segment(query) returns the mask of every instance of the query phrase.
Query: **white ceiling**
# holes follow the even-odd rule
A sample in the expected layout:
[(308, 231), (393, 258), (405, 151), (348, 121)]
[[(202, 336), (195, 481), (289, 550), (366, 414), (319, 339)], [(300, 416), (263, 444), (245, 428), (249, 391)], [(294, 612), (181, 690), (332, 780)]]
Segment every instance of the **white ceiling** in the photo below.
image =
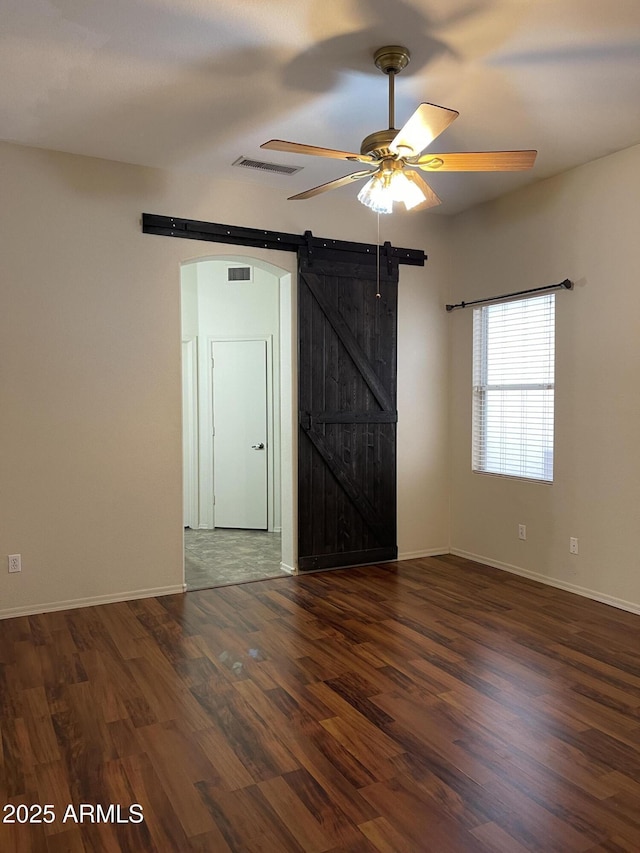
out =
[[(364, 136), (387, 126), (387, 79), (373, 66), (372, 53), (383, 44), (406, 44), (413, 58), (396, 83), (396, 125), (400, 127), (422, 100), (459, 110), (460, 118), (431, 145), (430, 151), (537, 148), (537, 164), (529, 174), (431, 174), (427, 178), (444, 202), (438, 212), (455, 213), (476, 203), (640, 142), (640, 0), (191, 0), (0, 0), (0, 135), (4, 140), (144, 165), (201, 172), (238, 180), (269, 183), (287, 196), (353, 171), (349, 163), (259, 150), (260, 143), (273, 138), (357, 151)], [(305, 167), (293, 177), (265, 175), (230, 165), (240, 156)], [(335, 190), (336, 194), (356, 194), (355, 186)], [(314, 205), (314, 199), (290, 204)]]

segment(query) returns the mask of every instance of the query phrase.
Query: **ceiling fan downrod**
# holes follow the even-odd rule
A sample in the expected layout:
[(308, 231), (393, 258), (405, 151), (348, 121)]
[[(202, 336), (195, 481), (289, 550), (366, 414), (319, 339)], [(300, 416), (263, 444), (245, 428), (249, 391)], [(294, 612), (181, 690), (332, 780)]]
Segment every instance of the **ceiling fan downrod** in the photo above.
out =
[(383, 47), (377, 50), (374, 55), (374, 63), (382, 72), (388, 75), (389, 81), (389, 97), (388, 101), (389, 109), (389, 130), (395, 130), (395, 76), (399, 73), (406, 67), (410, 60), (410, 53), (408, 49), (402, 46), (393, 45)]
[(389, 113), (388, 117), (389, 127), (384, 130), (380, 130), (370, 134), (362, 141), (360, 153), (364, 155), (370, 155), (379, 160), (385, 157), (396, 156), (391, 153), (389, 149), (390, 144), (397, 134), (397, 130), (394, 126), (395, 122), (395, 76), (406, 67), (410, 59), (410, 53), (407, 48), (396, 45), (379, 48), (374, 55), (374, 62), (377, 68), (389, 77)]

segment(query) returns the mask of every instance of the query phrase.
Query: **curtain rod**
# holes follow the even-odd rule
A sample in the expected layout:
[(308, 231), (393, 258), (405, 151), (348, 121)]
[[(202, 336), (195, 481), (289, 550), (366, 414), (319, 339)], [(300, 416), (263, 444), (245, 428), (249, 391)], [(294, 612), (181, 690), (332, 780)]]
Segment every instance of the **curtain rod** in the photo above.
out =
[(563, 288), (566, 289), (573, 289), (573, 283), (568, 279), (559, 283), (542, 287), (520, 291), (468, 302), (462, 302), (455, 304), (446, 304), (446, 310), (449, 312), (457, 308), (464, 308), (469, 306), (508, 298), (538, 292)]

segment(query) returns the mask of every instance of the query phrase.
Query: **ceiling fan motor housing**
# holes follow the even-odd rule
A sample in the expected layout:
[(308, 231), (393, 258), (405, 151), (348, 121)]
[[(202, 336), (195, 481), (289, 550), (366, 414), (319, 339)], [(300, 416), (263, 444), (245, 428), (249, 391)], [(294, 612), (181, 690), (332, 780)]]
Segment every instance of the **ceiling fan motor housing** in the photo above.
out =
[(389, 128), (391, 129), (379, 130), (369, 135), (362, 141), (360, 153), (363, 155), (372, 155), (377, 159), (381, 159), (387, 157), (396, 157), (389, 149), (389, 145), (398, 133), (397, 129)]

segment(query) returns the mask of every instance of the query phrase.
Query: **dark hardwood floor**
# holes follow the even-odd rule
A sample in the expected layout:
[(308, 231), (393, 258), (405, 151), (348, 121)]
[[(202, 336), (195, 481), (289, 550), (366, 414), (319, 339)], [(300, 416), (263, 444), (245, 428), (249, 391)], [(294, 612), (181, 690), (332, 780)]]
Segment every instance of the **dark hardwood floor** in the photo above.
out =
[(52, 822), (0, 824), (0, 851), (151, 851), (391, 853), (633, 851), (640, 851), (640, 617), (451, 556), (267, 581), (0, 622), (0, 796), (4, 817)]

